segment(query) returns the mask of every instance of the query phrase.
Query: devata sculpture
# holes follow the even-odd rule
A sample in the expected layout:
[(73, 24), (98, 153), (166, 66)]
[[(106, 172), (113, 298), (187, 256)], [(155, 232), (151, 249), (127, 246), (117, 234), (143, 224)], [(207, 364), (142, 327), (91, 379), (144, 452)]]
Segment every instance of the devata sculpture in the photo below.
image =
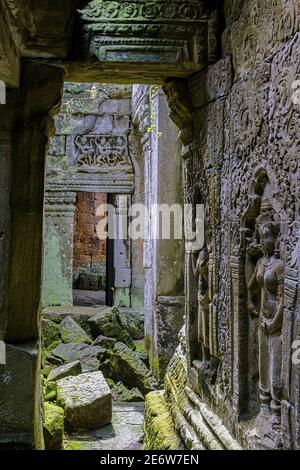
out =
[(279, 412), (281, 408), (282, 392), (281, 373), (282, 351), (282, 339), (281, 335), (282, 331), (284, 299), (284, 264), (279, 255), (279, 245), (280, 223), (275, 217), (274, 210), (268, 200), (262, 200), (260, 215), (257, 220), (257, 228), (260, 241), (260, 245), (263, 255), (257, 262), (253, 275), (248, 285), (249, 293), (249, 309), (254, 315), (258, 315), (259, 319), (258, 333), (259, 355), (259, 378), (260, 398), (263, 403), (270, 404), (272, 410)]
[(205, 247), (199, 252), (193, 252), (192, 262), (194, 275), (198, 277), (198, 336), (198, 341), (200, 342), (202, 350), (202, 364), (203, 368), (208, 369), (210, 365), (209, 329), (209, 308), (210, 302), (208, 284), (208, 273), (209, 255), (207, 247)]

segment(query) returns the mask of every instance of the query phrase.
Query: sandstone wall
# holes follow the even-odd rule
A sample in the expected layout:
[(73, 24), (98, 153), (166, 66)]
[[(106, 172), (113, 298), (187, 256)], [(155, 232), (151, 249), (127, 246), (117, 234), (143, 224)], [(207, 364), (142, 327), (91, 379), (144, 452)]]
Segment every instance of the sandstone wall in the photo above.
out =
[[(187, 411), (184, 405), (188, 392), (184, 393), (184, 401), (170, 384), (178, 382), (192, 388), (238, 440), (243, 448), (299, 448), (299, 366), (292, 362), (293, 341), (299, 339), (300, 323), (299, 286), (299, 152), (300, 148), (299, 119), (300, 106), (295, 100), (293, 82), (300, 79), (300, 64), (299, 2), (291, 0), (245, 1), (226, 1), (224, 10), (226, 26), (222, 36), (223, 58), (189, 80), (194, 141), (184, 150), (185, 200), (192, 204), (205, 204), (208, 283), (206, 295), (208, 302), (206, 309), (209, 326), (206, 348), (210, 357), (204, 366), (202, 352), (203, 341), (199, 332), (199, 301), (198, 278), (192, 272), (192, 253), (186, 253), (187, 350), (181, 358), (187, 365), (187, 376), (180, 374), (181, 366), (169, 370), (166, 385), (171, 409), (179, 405), (179, 412), (175, 418), (176, 427), (184, 414), (196, 436), (201, 437), (191, 413)], [(270, 348), (273, 341), (279, 341), (275, 359), (269, 349), (264, 353), (257, 338), (263, 310), (274, 308), (281, 319), (273, 336), (268, 330), (263, 333)], [(271, 258), (264, 254), (264, 238), (271, 225), (275, 231), (273, 241), (276, 247)], [(255, 269), (265, 269), (265, 277), (271, 271), (274, 277), (270, 285), (267, 276), (254, 292), (251, 287)], [(263, 358), (264, 375), (273, 387), (277, 379), (278, 393), (266, 384), (264, 395), (260, 389), (259, 349)], [(194, 412), (198, 409), (189, 396), (188, 403)], [(186, 438), (186, 445), (193, 448), (193, 443)], [(278, 274), (281, 265), (284, 271), (283, 275)]]

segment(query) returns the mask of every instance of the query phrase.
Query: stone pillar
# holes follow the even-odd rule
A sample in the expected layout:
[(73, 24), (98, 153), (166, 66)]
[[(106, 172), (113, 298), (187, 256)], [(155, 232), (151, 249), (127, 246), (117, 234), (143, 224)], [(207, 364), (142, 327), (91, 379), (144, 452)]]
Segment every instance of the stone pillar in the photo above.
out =
[(54, 132), (52, 117), (60, 103), (64, 72), (57, 68), (41, 65), (33, 61), (23, 63), (23, 71), (20, 90), (9, 90), (7, 104), (1, 108), (0, 120), (1, 136), (1, 166), (3, 161), (8, 183), (0, 190), (5, 192), (0, 220), (4, 222), (0, 232), (1, 248), (1, 279), (4, 279), (4, 289), (5, 295), (1, 295), (1, 336), (6, 344), (6, 364), (0, 366), (0, 446), (23, 448), (43, 448), (41, 412), (40, 351), (40, 313), (43, 215), (44, 169), (45, 154), (48, 136)]
[(130, 291), (131, 289), (131, 244), (129, 239), (128, 226), (128, 210), (130, 203), (130, 196), (125, 194), (115, 196), (116, 214), (116, 239), (114, 245), (114, 260), (115, 278), (113, 302), (114, 306), (127, 307), (131, 307)]
[[(5, 295), (5, 291), (8, 272), (8, 254), (10, 230), (10, 215), (9, 200), (11, 188), (11, 151), (12, 153), (10, 134), (7, 130), (6, 132), (1, 125), (0, 140), (0, 159), (1, 163), (0, 182), (0, 268), (1, 272), (0, 281), (0, 341), (4, 339), (7, 320), (7, 308)], [(0, 105), (0, 113), (2, 113), (3, 105)], [(1, 124), (3, 123), (0, 115)]]
[(45, 199), (44, 243), (43, 276), (43, 285), (42, 302), (44, 307), (49, 306), (73, 306), (73, 251), (74, 229), (74, 217), (76, 205), (76, 193), (72, 192), (47, 191)]
[[(131, 240), (131, 264), (132, 274), (131, 297), (131, 307), (138, 308), (144, 307), (144, 293), (145, 279), (143, 259), (144, 241), (142, 237), (136, 240)], [(144, 204), (144, 186), (145, 182), (144, 175), (144, 157), (141, 142), (141, 136), (134, 128), (129, 137), (130, 153), (131, 158), (134, 170), (134, 191), (132, 195), (132, 204)]]
[[(184, 275), (183, 240), (154, 238), (152, 232), (151, 248), (145, 268), (146, 274), (146, 285), (152, 285), (151, 290), (145, 300), (146, 312), (146, 336), (151, 368), (159, 380), (163, 380), (167, 366), (174, 353), (178, 343), (178, 334), (184, 322)], [(166, 205), (182, 204), (181, 160), (178, 145), (178, 129), (169, 117), (169, 112), (166, 97), (160, 89), (156, 94), (151, 93), (151, 114), (154, 118), (151, 133), (151, 147), (150, 166), (148, 162), (148, 176), (149, 180), (147, 190), (150, 194), (149, 204)], [(155, 221), (151, 219), (150, 224), (152, 229)]]

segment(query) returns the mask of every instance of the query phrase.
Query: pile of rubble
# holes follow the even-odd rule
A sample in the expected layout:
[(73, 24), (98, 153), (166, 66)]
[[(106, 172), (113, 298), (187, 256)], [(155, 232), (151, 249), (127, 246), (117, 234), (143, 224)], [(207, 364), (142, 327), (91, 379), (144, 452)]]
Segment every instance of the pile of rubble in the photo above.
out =
[(121, 309), (106, 307), (88, 308), (56, 308), (44, 310), (42, 322), (43, 351), (42, 358), (42, 374), (44, 378), (44, 432), (46, 449), (62, 448), (64, 427), (72, 430), (83, 429), (87, 430), (99, 428), (111, 422), (112, 416), (112, 401), (131, 402), (143, 401), (146, 394), (159, 386), (148, 367), (148, 361), (143, 341), (144, 331), (144, 318), (142, 312), (134, 309)]

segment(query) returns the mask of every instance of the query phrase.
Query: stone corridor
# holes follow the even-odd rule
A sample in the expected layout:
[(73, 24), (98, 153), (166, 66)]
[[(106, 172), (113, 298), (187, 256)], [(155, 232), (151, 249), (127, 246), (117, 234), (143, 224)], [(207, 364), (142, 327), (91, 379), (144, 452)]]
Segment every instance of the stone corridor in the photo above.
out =
[(300, 450), (300, 268), (300, 119), (300, 0), (64, 0), (0, 0), (0, 450), (114, 450)]

